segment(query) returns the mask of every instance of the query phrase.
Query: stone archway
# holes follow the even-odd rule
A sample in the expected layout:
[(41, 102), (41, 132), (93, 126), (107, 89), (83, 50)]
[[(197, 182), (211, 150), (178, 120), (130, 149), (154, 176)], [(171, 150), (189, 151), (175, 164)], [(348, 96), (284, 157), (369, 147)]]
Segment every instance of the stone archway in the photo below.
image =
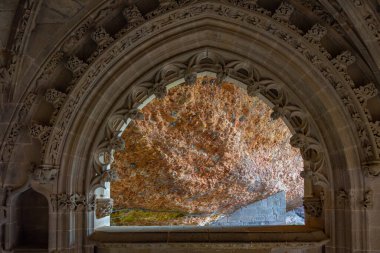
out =
[[(325, 231), (331, 238), (332, 251), (340, 251), (339, 247), (364, 248), (354, 240), (367, 225), (351, 223), (357, 220), (364, 220), (364, 208), (360, 206), (364, 187), (361, 163), (371, 161), (370, 157), (378, 158), (378, 152), (374, 146), (374, 136), (368, 127), (357, 126), (352, 122), (365, 121), (365, 109), (355, 96), (362, 91), (350, 88), (345, 71), (353, 59), (346, 51), (332, 60), (326, 58), (320, 48), (301, 36), (280, 17), (272, 18), (257, 13), (253, 14), (239, 6), (221, 5), (208, 1), (178, 10), (160, 10), (146, 23), (141, 22), (141, 26), (121, 35), (115, 43), (100, 44), (99, 57), (92, 59), (90, 66), (72, 54), (65, 66), (74, 74), (69, 86), (69, 94), (50, 90), (46, 95), (46, 99), (53, 104), (56, 111), (52, 117), (52, 126), (33, 125), (31, 134), (43, 142), (43, 163), (60, 167), (59, 185), (52, 198), (56, 211), (56, 218), (62, 220), (51, 230), (60, 232), (51, 247), (59, 249), (80, 247), (87, 244), (87, 236), (93, 229), (93, 209), (94, 205), (91, 186), (94, 174), (92, 166), (93, 152), (105, 138), (112, 139), (112, 133), (106, 131), (107, 118), (121, 108), (127, 109), (131, 116), (134, 103), (146, 93), (161, 93), (163, 83), (170, 81), (171, 74), (187, 79), (193, 72), (212, 70), (221, 77), (231, 75), (226, 69), (234, 69), (233, 62), (239, 62), (240, 66), (253, 65), (260, 69), (262, 79), (285, 87), (291, 98), (283, 105), (281, 100), (275, 110), (280, 115), (291, 115), (294, 102), (312, 122), (312, 140), (300, 135), (294, 138), (294, 144), (302, 148), (315, 145), (314, 140), (320, 141), (320, 150), (327, 155), (323, 169), (330, 185), (324, 197), (327, 218)], [(192, 56), (206, 52), (220, 56), (219, 62), (191, 62)], [(345, 206), (350, 193), (354, 195), (352, 201), (359, 211), (341, 215), (346, 212), (339, 208), (337, 198), (341, 200)], [(258, 80), (250, 76), (234, 76), (253, 89), (265, 89), (270, 82), (257, 87)], [(313, 28), (310, 37), (312, 41), (324, 35), (323, 29)], [(344, 224), (343, 233), (335, 228), (335, 224)], [(349, 94), (342, 97), (342, 89), (347, 89)], [(69, 233), (71, 239), (69, 243), (64, 238)], [(313, 157), (311, 165), (320, 160)], [(169, 23), (175, 16), (177, 23)], [(103, 35), (107, 38), (101, 31), (96, 36)], [(185, 14), (194, 11), (195, 15)], [(371, 96), (366, 94), (364, 100)]]

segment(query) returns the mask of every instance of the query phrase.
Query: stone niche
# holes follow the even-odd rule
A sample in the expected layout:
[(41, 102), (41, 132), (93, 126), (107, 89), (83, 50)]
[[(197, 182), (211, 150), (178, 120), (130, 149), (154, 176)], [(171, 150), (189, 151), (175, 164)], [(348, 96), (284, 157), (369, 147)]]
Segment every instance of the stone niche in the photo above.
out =
[(15, 203), (13, 221), (12, 223), (14, 234), (15, 249), (29, 249), (27, 250), (36, 249), (48, 249), (48, 221), (49, 213), (48, 202), (44, 196), (31, 189), (29, 189), (19, 195)]

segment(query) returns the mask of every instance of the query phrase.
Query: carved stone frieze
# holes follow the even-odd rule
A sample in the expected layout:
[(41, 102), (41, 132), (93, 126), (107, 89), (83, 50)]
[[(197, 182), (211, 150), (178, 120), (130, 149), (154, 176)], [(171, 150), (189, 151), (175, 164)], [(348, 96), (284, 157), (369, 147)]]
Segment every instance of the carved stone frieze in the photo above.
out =
[(60, 193), (62, 194), (53, 194), (50, 196), (50, 200), (54, 211), (71, 211), (82, 210), (86, 209), (89, 210), (93, 210), (94, 206), (94, 196), (90, 196), (87, 199), (85, 195), (76, 193), (69, 194), (65, 193)]
[(96, 218), (99, 219), (108, 216), (112, 213), (113, 207), (113, 199), (111, 198), (99, 198), (97, 199), (96, 200)]
[(50, 124), (54, 124), (56, 118), (58, 113), (66, 99), (67, 96), (68, 95), (55, 89), (48, 89), (45, 94), (45, 97), (46, 101), (52, 104), (54, 108), (54, 111), (52, 116), (50, 119)]
[(36, 181), (41, 184), (45, 184), (54, 182), (58, 175), (59, 170), (56, 166), (46, 165), (42, 165), (38, 166), (33, 166), (32, 170), (31, 171), (31, 176), (32, 180)]
[(321, 199), (317, 197), (305, 197), (303, 203), (305, 211), (307, 214), (313, 217), (319, 217), (322, 215), (323, 207)]
[[(17, 83), (18, 74), (20, 70), (21, 65), (23, 61), (23, 54), (27, 46), (27, 42), (31, 32), (35, 26), (35, 21), (42, 2), (41, 0), (30, 0), (21, 2), (19, 8), (16, 18), (12, 26), (15, 28), (11, 34), (8, 41), (7, 50), (11, 53), (8, 58), (2, 72), (0, 68), (0, 91), (1, 93), (2, 79), (5, 83), (6, 101), (9, 102), (13, 99), (13, 95), (15, 91)], [(4, 80), (4, 75), (6, 72), (6, 77)]]
[(228, 0), (235, 5), (243, 8), (248, 9), (252, 11), (256, 11), (263, 14), (270, 16), (271, 14), (271, 12), (270, 11), (263, 8), (259, 6), (258, 1), (259, 0)]

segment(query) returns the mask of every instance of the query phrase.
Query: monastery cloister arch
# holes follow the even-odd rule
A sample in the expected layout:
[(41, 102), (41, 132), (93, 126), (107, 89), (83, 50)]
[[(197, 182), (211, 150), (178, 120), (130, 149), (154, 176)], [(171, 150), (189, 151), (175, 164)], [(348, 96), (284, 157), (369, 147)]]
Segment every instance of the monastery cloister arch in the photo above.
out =
[[(313, 186), (310, 202), (304, 201), (315, 217), (311, 216), (310, 227), (323, 231), (329, 239), (326, 248), (331, 252), (344, 252), (349, 247), (352, 253), (356, 249), (369, 249), (368, 240), (369, 223), (368, 208), (371, 204), (365, 173), (375, 176), (379, 154), (374, 135), (366, 116), (365, 102), (374, 95), (350, 84), (347, 68), (354, 59), (346, 50), (334, 58), (326, 57), (326, 52), (314, 41), (324, 35), (324, 30), (315, 28), (310, 32), (312, 39), (300, 34), (288, 24), (261, 13), (253, 13), (242, 7), (210, 1), (201, 1), (184, 7), (166, 10), (146, 22), (141, 22), (111, 41), (101, 28), (97, 28), (93, 37), (98, 43), (98, 53), (89, 64), (72, 54), (65, 58), (65, 67), (73, 73), (66, 93), (53, 88), (45, 90), (45, 99), (55, 107), (49, 126), (37, 123), (31, 125), (30, 134), (41, 142), (41, 167), (37, 168), (28, 182), (35, 190), (45, 195), (50, 201), (49, 224), (50, 234), (49, 249), (65, 252), (69, 250), (81, 252), (91, 252), (95, 243), (88, 238), (94, 231), (94, 211), (95, 207), (94, 190), (112, 178), (112, 173), (95, 162), (100, 153), (111, 152), (121, 146), (115, 124), (138, 116), (137, 106), (151, 95), (164, 96), (166, 85), (182, 80), (190, 84), (198, 74), (207, 71), (215, 74), (218, 80), (229, 78), (247, 86), (248, 93), (252, 95), (261, 94), (273, 104), (273, 118), (282, 117), (290, 123), (295, 131), (291, 144), (300, 148), (306, 163), (304, 176)], [(30, 119), (37, 118), (39, 107), (34, 105), (28, 115)], [(45, 183), (40, 185), (41, 178), (35, 178), (36, 173), (52, 173), (56, 176), (44, 176)], [(356, 120), (368, 123), (358, 127)], [(45, 73), (46, 68), (42, 67), (39, 74)], [(366, 89), (376, 89), (367, 84)]]

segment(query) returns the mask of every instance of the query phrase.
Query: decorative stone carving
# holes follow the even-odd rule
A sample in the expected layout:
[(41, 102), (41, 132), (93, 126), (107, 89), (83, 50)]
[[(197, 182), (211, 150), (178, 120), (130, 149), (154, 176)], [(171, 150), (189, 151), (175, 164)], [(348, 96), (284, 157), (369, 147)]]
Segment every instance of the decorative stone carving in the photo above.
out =
[(67, 95), (66, 94), (55, 89), (48, 89), (45, 94), (45, 97), (46, 101), (52, 104), (53, 104), (54, 107), (59, 109), (62, 105), (65, 100)]
[(304, 199), (304, 203), (303, 203), (305, 211), (307, 214), (313, 217), (320, 217), (322, 214), (323, 208), (321, 199), (316, 197), (305, 197)]
[(76, 193), (69, 194), (63, 193), (59, 194), (55, 194), (51, 195), (51, 202), (54, 211), (61, 211), (59, 210), (66, 211), (74, 211), (78, 209), (79, 208), (85, 208), (87, 203), (86, 201), (86, 197), (84, 195)]
[(239, 6), (252, 11), (256, 11), (263, 14), (270, 16), (271, 14), (271, 12), (265, 9), (260, 7), (258, 4), (258, 0), (229, 0), (229, 1), (237, 6)]
[(5, 67), (1, 67), (0, 70), (0, 109), (2, 109), (2, 108), (5, 103), (10, 101), (12, 80), (11, 74), (9, 69)]
[(362, 166), (366, 176), (372, 177), (376, 177), (380, 176), (380, 161), (371, 161), (366, 163)]
[(145, 22), (145, 18), (142, 15), (138, 9), (135, 5), (133, 5), (123, 10), (123, 15), (127, 21), (128, 23), (128, 29), (131, 29)]
[(285, 2), (282, 2), (278, 8), (276, 10), (272, 17), (275, 20), (281, 23), (287, 24), (288, 27), (296, 31), (301, 34), (304, 33), (294, 25), (290, 24), (290, 19), (295, 9), (294, 10), (294, 6), (289, 3)]
[(348, 193), (343, 189), (340, 189), (337, 194), (337, 204), (340, 208), (344, 208), (349, 207), (350, 203), (350, 197)]
[(364, 198), (362, 204), (365, 209), (369, 209), (373, 207), (373, 191), (371, 190), (367, 190), (364, 194)]
[(278, 8), (276, 10), (273, 16), (272, 17), (276, 20), (280, 22), (288, 23), (292, 14), (294, 11), (294, 7), (290, 4), (286, 2), (282, 2)]
[(57, 167), (48, 165), (42, 165), (40, 166), (33, 166), (32, 170), (31, 171), (31, 176), (32, 180), (34, 180), (40, 183), (40, 184), (44, 184), (51, 183), (57, 178), (59, 170)]
[(314, 44), (319, 48), (319, 51), (329, 59), (331, 59), (331, 56), (327, 51), (321, 44), (321, 40), (322, 40), (325, 35), (326, 37), (327, 31), (326, 27), (323, 26), (319, 24), (315, 24), (312, 28), (308, 30), (308, 31), (304, 36), (305, 39)]
[(128, 110), (127, 112), (123, 114), (123, 116), (126, 122), (129, 119), (136, 120), (140, 120), (144, 119), (144, 116), (142, 112), (138, 109), (133, 108), (133, 109)]
[(156, 84), (152, 89), (152, 94), (153, 94), (159, 99), (164, 98), (166, 96), (167, 92), (166, 86), (161, 84)]
[(178, 5), (177, 1), (175, 0), (159, 0), (159, 8), (147, 14), (146, 13), (146, 18), (149, 19), (150, 19), (154, 17), (162, 14), (168, 11), (177, 7)]
[(42, 148), (42, 153), (44, 154), (47, 142), (48, 142), (49, 137), (52, 130), (52, 127), (50, 126), (46, 126), (38, 124), (34, 123), (36, 124), (31, 125), (29, 128), (30, 135), (34, 138), (38, 139), (40, 141)]
[(96, 199), (96, 218), (99, 219), (108, 216), (112, 213), (113, 207), (113, 199), (111, 198), (98, 198), (100, 199)]
[(370, 122), (369, 124), (371, 129), (374, 136), (377, 149), (379, 149), (380, 151), (380, 121), (375, 121), (377, 122)]
[(39, 80), (47, 80), (54, 71), (59, 63), (63, 61), (64, 56), (64, 52), (62, 51), (58, 51), (54, 53), (54, 54), (46, 65), (47, 66), (44, 66), (42, 73), (39, 78)]
[(81, 76), (87, 68), (89, 66), (77, 57), (75, 56), (71, 56), (65, 65), (66, 68), (70, 70), (73, 74), (73, 78), (74, 80)]
[(320, 42), (322, 39), (327, 33), (327, 29), (323, 26), (319, 24), (315, 24), (304, 36), (308, 41), (313, 43), (318, 42)]
[(114, 134), (114, 135), (110, 140), (110, 142), (109, 147), (113, 150), (117, 151), (124, 150), (125, 148), (125, 142), (123, 138), (118, 134)]
[(109, 46), (113, 41), (113, 39), (102, 26), (98, 26), (95, 31), (91, 34), (91, 38), (95, 41), (99, 48), (105, 48)]
[(184, 80), (185, 78), (185, 84), (188, 85), (194, 85), (196, 82), (197, 78), (197, 74), (196, 72), (192, 72), (187, 74), (186, 73)]
[(352, 52), (346, 51), (344, 51), (344, 52), (340, 54), (333, 59), (331, 61), (338, 71), (345, 73), (346, 73), (348, 67), (356, 61), (355, 55), (354, 57), (351, 53)]
[(45, 94), (45, 97), (46, 101), (52, 104), (55, 110), (51, 118), (50, 119), (50, 124), (54, 124), (56, 118), (59, 111), (66, 99), (67, 95), (64, 93), (54, 89), (48, 89)]
[(372, 98), (378, 95), (378, 90), (375, 86), (374, 83), (369, 83), (369, 84), (353, 89), (354, 92), (357, 98), (361, 105), (364, 112), (367, 116), (368, 120), (371, 121), (372, 119), (372, 117), (367, 107), (367, 101)]

